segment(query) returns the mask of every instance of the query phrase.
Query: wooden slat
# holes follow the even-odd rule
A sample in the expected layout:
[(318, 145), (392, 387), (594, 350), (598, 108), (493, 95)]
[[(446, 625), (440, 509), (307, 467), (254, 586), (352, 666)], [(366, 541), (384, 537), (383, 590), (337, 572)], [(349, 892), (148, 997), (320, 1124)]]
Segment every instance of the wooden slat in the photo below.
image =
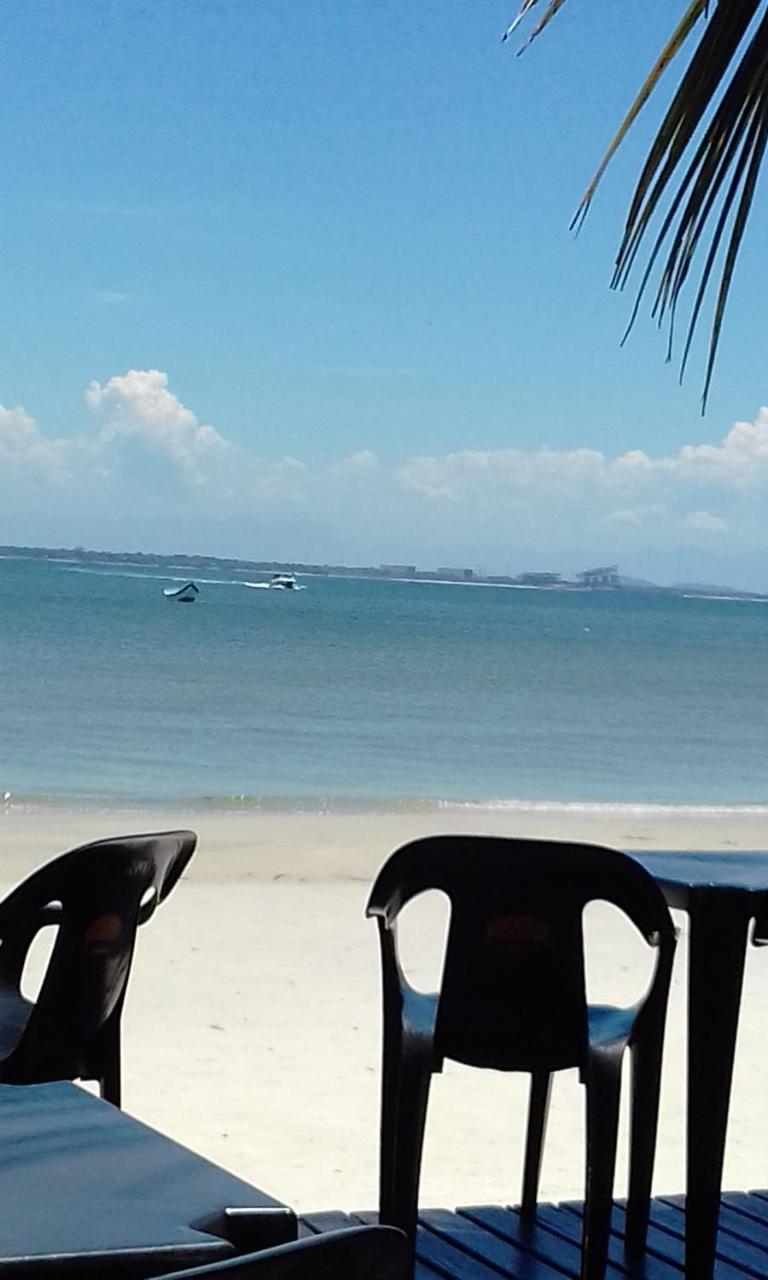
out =
[(768, 1223), (768, 1202), (759, 1195), (753, 1192), (740, 1192), (738, 1193), (726, 1193), (722, 1198), (722, 1203), (736, 1209), (740, 1213), (757, 1222)]
[[(444, 1280), (442, 1273), (433, 1269), (417, 1257), (414, 1269), (414, 1280)], [(357, 1225), (378, 1225), (378, 1213), (373, 1211), (360, 1211), (352, 1215)]]
[[(768, 1252), (757, 1243), (724, 1230), (722, 1220), (718, 1235), (716, 1257), (734, 1268), (737, 1275), (752, 1274), (762, 1280), (768, 1275)], [(678, 1236), (682, 1244), (685, 1231), (684, 1201), (678, 1205), (668, 1203), (661, 1199), (655, 1199), (651, 1209), (651, 1221)]]
[[(421, 1211), (417, 1235), (415, 1280), (579, 1280), (583, 1205), (579, 1202), (539, 1205), (533, 1223), (524, 1222), (518, 1210), (496, 1206), (467, 1206), (454, 1211), (435, 1209)], [(631, 1264), (622, 1255), (627, 1205), (621, 1200), (614, 1203), (606, 1280), (683, 1280), (684, 1234), (685, 1230), (684, 1197), (675, 1195), (656, 1198), (651, 1205), (646, 1256), (640, 1264)], [(726, 1193), (722, 1199), (715, 1280), (768, 1280), (768, 1191)], [(377, 1213), (372, 1211), (355, 1213), (329, 1212), (302, 1215), (299, 1234), (311, 1234), (377, 1222)]]
[[(647, 1235), (646, 1250), (647, 1254), (654, 1254), (677, 1267), (679, 1271), (683, 1271), (684, 1247), (682, 1215), (675, 1216), (669, 1206), (662, 1205), (657, 1199), (651, 1202), (650, 1221)], [(738, 1259), (734, 1260), (732, 1254), (739, 1252), (738, 1248), (721, 1250), (719, 1242), (715, 1280), (742, 1280), (756, 1273), (750, 1268), (739, 1265)], [(611, 1224), (612, 1233), (623, 1239), (625, 1220), (625, 1207), (620, 1201), (614, 1204)], [(565, 1207), (581, 1220), (582, 1204), (569, 1202)], [(765, 1280), (766, 1272), (757, 1271), (760, 1280)]]
[(527, 1226), (522, 1224), (518, 1215), (497, 1206), (467, 1206), (456, 1210), (459, 1216), (477, 1224), (501, 1239), (528, 1251), (532, 1256), (540, 1260), (542, 1264), (567, 1276), (579, 1276), (581, 1247), (549, 1231), (538, 1216), (536, 1221)]
[[(441, 1236), (434, 1233), (425, 1226), (417, 1234), (416, 1251), (417, 1259), (439, 1272), (450, 1280), (498, 1280), (499, 1271), (467, 1253)], [(524, 1280), (532, 1280), (530, 1270)], [(514, 1280), (523, 1280), (512, 1273), (507, 1273), (514, 1276)]]
[(315, 1234), (346, 1229), (356, 1225), (352, 1216), (340, 1211), (325, 1211), (300, 1215), (300, 1227), (305, 1229), (299, 1233), (303, 1235)]
[[(756, 1243), (720, 1229), (718, 1236), (716, 1256), (718, 1260), (716, 1271), (717, 1276), (737, 1276), (754, 1275), (763, 1280), (768, 1276), (768, 1253)], [(684, 1197), (676, 1205), (662, 1198), (656, 1198), (651, 1204), (651, 1222), (678, 1239), (682, 1256), (685, 1227)], [(620, 1213), (624, 1212), (623, 1207), (617, 1206)]]
[[(538, 1205), (535, 1228), (527, 1228), (515, 1210), (460, 1209), (456, 1212), (473, 1216), (479, 1212), (484, 1222), (492, 1229), (522, 1244), (528, 1240), (531, 1251), (568, 1275), (579, 1276), (581, 1255), (581, 1221), (571, 1213), (555, 1205)], [(606, 1280), (622, 1280), (628, 1273), (636, 1280), (680, 1280), (680, 1270), (651, 1255), (647, 1256), (641, 1265), (633, 1267), (624, 1259), (622, 1240), (612, 1236), (609, 1242), (609, 1264), (606, 1271)]]
[(457, 1214), (442, 1210), (430, 1210), (420, 1215), (420, 1221), (425, 1228), (474, 1258), (493, 1267), (503, 1275), (519, 1278), (535, 1276), (535, 1280), (563, 1280), (563, 1274), (575, 1277), (579, 1273), (572, 1271), (564, 1272), (537, 1258), (532, 1251), (489, 1231), (483, 1229), (481, 1225)]
[[(436, 1225), (445, 1214), (445, 1221), (457, 1216), (448, 1210), (427, 1210), (424, 1215), (420, 1215), (416, 1246), (416, 1279), (438, 1276), (450, 1280), (475, 1278), (487, 1280), (492, 1275), (494, 1280), (498, 1280), (498, 1270), (491, 1271), (481, 1263), (480, 1270), (475, 1270), (475, 1263), (479, 1260), (463, 1254), (460, 1248), (452, 1247), (449, 1240), (442, 1240), (425, 1219), (434, 1217)], [(367, 1225), (375, 1223), (378, 1219), (376, 1214), (370, 1212), (354, 1214), (356, 1220)], [(524, 1273), (526, 1280), (534, 1280), (530, 1269)], [(562, 1280), (562, 1274), (558, 1274), (557, 1280)]]
[[(740, 1211), (737, 1206), (730, 1204), (726, 1196), (722, 1198), (719, 1219), (719, 1231), (735, 1235), (764, 1251), (768, 1250), (768, 1213), (762, 1221)], [(661, 1201), (679, 1211), (684, 1220), (685, 1197), (681, 1196), (661, 1197)], [(768, 1275), (768, 1259), (763, 1259), (764, 1274)], [(764, 1207), (768, 1210), (768, 1204)]]

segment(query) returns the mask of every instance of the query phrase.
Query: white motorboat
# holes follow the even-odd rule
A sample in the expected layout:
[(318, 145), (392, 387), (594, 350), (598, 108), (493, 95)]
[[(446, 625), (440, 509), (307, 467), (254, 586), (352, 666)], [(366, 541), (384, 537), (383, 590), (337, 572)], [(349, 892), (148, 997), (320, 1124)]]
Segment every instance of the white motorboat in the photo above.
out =
[(269, 590), (271, 589), (301, 591), (307, 589), (302, 585), (297, 583), (295, 575), (282, 573), (275, 573), (269, 581), (246, 581), (242, 584), (247, 588), (262, 590)]

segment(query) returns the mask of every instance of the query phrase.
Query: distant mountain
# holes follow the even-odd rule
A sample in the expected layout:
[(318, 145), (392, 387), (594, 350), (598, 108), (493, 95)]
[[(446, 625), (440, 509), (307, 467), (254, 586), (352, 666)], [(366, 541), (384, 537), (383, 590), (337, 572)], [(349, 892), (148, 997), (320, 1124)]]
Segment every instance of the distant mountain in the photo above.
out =
[(669, 589), (681, 593), (692, 594), (726, 596), (743, 598), (748, 597), (763, 598), (763, 593), (744, 590), (728, 586), (698, 583), (675, 583)]

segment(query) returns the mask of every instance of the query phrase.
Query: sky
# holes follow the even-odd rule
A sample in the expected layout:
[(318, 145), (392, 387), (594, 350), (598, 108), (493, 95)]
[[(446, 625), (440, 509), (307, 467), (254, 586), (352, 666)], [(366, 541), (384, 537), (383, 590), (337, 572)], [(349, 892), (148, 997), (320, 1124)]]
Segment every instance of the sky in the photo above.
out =
[(0, 286), (4, 318), (0, 360), (0, 543), (207, 553), (318, 562), (452, 564), (497, 572), (547, 568), (571, 573), (593, 562), (620, 562), (623, 572), (660, 581), (697, 580), (768, 589), (767, 278), (760, 246), (766, 199), (761, 188), (738, 272), (706, 417), (699, 415), (706, 321), (681, 389), (664, 338), (643, 312), (627, 345), (619, 345), (633, 296), (609, 291), (611, 267), (633, 181), (668, 95), (662, 90), (615, 161), (578, 238), (567, 227), (587, 180), (678, 13), (671, 0), (608, 5), (569, 0), (545, 35), (522, 57), (500, 39), (516, 0), (319, 1), (305, 7), (264, 0), (23, 0), (4, 8)]

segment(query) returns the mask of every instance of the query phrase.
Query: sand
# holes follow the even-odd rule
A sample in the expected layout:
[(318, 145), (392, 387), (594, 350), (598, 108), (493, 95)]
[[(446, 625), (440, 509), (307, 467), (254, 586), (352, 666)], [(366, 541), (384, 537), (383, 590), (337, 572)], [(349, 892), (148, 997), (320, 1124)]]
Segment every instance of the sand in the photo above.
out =
[[(0, 818), (0, 877), (3, 891), (40, 861), (80, 841), (132, 831), (191, 826), (201, 839), (189, 874), (140, 935), (124, 1019), (124, 1103), (125, 1109), (301, 1210), (372, 1207), (376, 1201), (380, 1013), (376, 927), (363, 916), (370, 878), (389, 851), (408, 838), (434, 831), (478, 831), (598, 840), (626, 848), (768, 848), (768, 823), (759, 811), (728, 814), (546, 808), (495, 812), (468, 810), (412, 815), (260, 815), (237, 813), (6, 811)], [(433, 1081), (423, 1173), (421, 1202), (432, 1205), (514, 1201), (518, 1197), (527, 1082), (521, 1077), (448, 1066)], [(725, 1177), (730, 1187), (765, 1186), (765, 1065), (768, 1046), (768, 953), (749, 950)], [(685, 920), (683, 916), (669, 1014), (656, 1189), (669, 1192), (684, 1188)], [(648, 953), (610, 908), (594, 907), (588, 923), (591, 996), (627, 1002), (643, 988), (648, 970)], [(556, 1080), (541, 1186), (543, 1198), (558, 1199), (582, 1195), (583, 1091), (571, 1071)], [(439, 904), (429, 900), (409, 909), (404, 936), (409, 972), (418, 985), (429, 987), (439, 964), (443, 917)], [(624, 1174), (627, 1124), (623, 1124), (619, 1178)]]

